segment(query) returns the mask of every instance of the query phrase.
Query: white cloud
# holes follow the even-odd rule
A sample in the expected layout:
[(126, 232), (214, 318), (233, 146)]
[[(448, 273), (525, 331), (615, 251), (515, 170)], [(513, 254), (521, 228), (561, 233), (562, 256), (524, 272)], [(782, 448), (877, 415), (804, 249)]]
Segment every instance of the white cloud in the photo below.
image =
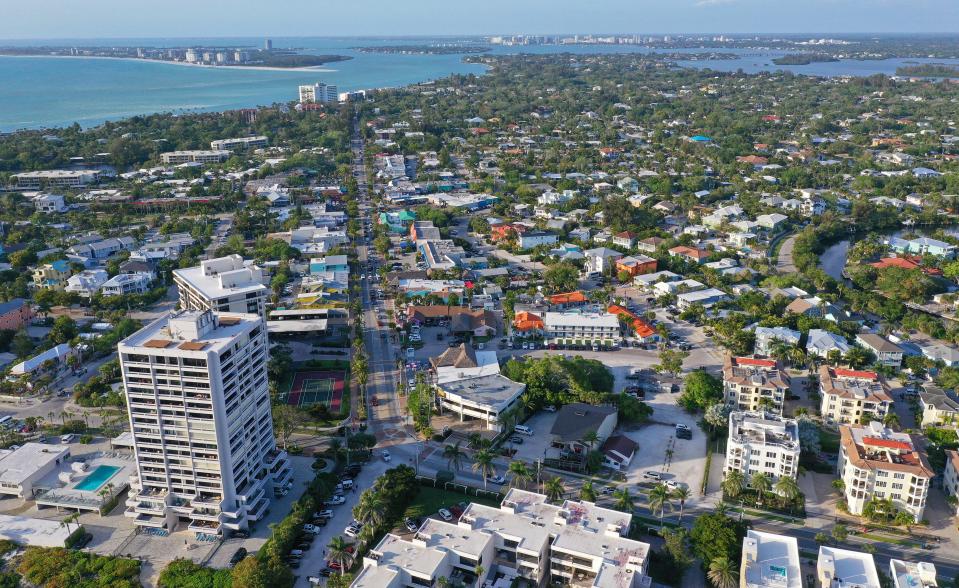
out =
[(705, 7), (722, 5), (735, 3), (738, 0), (697, 0), (694, 5), (697, 7)]

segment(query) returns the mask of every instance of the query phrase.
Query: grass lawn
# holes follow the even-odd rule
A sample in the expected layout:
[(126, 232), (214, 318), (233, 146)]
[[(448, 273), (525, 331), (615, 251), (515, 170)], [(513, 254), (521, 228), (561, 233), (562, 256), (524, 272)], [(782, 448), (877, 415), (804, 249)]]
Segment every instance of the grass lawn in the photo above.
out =
[(805, 523), (802, 519), (779, 515), (771, 513), (748, 509), (745, 509), (745, 513), (757, 517), (774, 520), (788, 524), (792, 524), (800, 526), (804, 526)]
[(819, 434), (821, 450), (825, 453), (832, 454), (837, 454), (839, 451), (839, 434), (835, 432), (825, 430), (821, 428)]
[(416, 498), (406, 511), (404, 516), (414, 517), (426, 517), (435, 513), (441, 508), (447, 508), (460, 502), (474, 502), (490, 506), (499, 507), (500, 501), (481, 497), (470, 496), (437, 488), (421, 487)]
[(912, 541), (905, 539), (900, 539), (872, 533), (861, 533), (856, 536), (858, 537), (881, 542), (904, 546), (918, 547), (920, 545)]

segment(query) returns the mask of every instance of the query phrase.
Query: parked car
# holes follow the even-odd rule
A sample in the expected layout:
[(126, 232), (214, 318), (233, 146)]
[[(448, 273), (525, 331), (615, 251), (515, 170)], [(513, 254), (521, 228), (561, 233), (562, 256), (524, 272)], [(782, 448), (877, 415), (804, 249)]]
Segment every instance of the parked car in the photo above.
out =
[(339, 505), (343, 504), (347, 501), (346, 500), (344, 496), (340, 494), (335, 494), (330, 500), (330, 504), (335, 505)]
[(391, 462), (391, 455), (388, 450), (384, 450), (382, 453), (382, 457), (383, 461), (388, 463)]
[(415, 532), (418, 528), (417, 522), (408, 516), (404, 521), (404, 525), (409, 532)]
[(448, 510), (444, 508), (438, 510), (438, 515), (445, 521), (452, 521), (453, 517), (452, 513)]
[(230, 560), (230, 565), (235, 566), (246, 557), (248, 552), (244, 547), (239, 547), (234, 553)]
[(324, 518), (328, 519), (333, 517), (334, 512), (330, 509), (325, 509), (320, 511), (312, 513), (314, 518)]
[(512, 436), (509, 440), (511, 443), (516, 444), (523, 444), (524, 440), (521, 437), (517, 436)]
[(488, 479), (489, 482), (496, 485), (502, 485), (506, 484), (506, 480), (503, 476), (499, 475), (494, 475)]
[(662, 477), (661, 473), (656, 471), (646, 471), (642, 474), (644, 479), (660, 480)]
[(310, 534), (317, 535), (321, 533), (321, 527), (311, 524), (307, 524), (303, 526), (303, 531)]

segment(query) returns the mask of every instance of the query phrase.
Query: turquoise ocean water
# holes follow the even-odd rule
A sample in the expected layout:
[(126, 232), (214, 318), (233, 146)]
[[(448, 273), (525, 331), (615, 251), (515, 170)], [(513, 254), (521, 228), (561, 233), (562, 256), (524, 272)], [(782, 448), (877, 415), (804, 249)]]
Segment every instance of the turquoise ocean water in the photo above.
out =
[[(214, 111), (257, 106), (296, 100), (297, 85), (319, 81), (339, 85), (340, 91), (401, 86), (440, 78), (452, 74), (482, 74), (483, 66), (463, 63), (461, 55), (399, 55), (357, 52), (351, 48), (379, 44), (423, 44), (428, 39), (274, 38), (274, 47), (298, 47), (309, 53), (350, 55), (354, 59), (333, 63), (313, 71), (278, 71), (191, 67), (166, 63), (115, 59), (35, 57), (0, 57), (0, 131), (63, 126), (76, 122), (85, 127), (138, 114), (161, 112)], [(33, 41), (0, 41), (0, 45), (75, 45), (176, 46), (205, 45), (257, 47), (263, 39), (222, 39), (129, 39)], [(799, 73), (824, 76), (890, 74), (903, 63), (950, 62), (959, 64), (959, 60), (896, 59), (880, 61), (842, 61), (784, 68)], [(778, 69), (770, 60), (783, 53), (744, 51), (738, 59), (680, 62), (691, 67), (707, 67), (723, 71), (743, 70), (747, 72)], [(625, 46), (536, 46), (532, 47), (495, 47), (494, 53), (549, 53), (566, 52), (574, 54), (648, 52), (646, 48)], [(693, 53), (704, 50), (688, 49)]]

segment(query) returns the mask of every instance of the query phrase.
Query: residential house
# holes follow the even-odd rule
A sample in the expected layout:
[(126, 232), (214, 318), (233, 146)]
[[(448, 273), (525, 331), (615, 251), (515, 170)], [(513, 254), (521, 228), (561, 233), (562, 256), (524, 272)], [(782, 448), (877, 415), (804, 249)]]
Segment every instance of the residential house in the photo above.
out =
[(147, 274), (118, 274), (101, 285), (101, 292), (103, 296), (117, 296), (126, 295), (143, 294), (149, 291), (151, 282), (151, 277)]
[(868, 333), (857, 334), (856, 342), (866, 349), (873, 353), (880, 364), (891, 367), (900, 368), (903, 357), (903, 349), (878, 334)]
[(542, 245), (548, 245), (556, 243), (559, 240), (557, 234), (541, 231), (530, 231), (519, 235), (518, 245), (520, 249), (525, 250), (533, 248)]
[(810, 329), (807, 335), (807, 339), (806, 350), (809, 355), (821, 358), (827, 358), (832, 351), (837, 351), (844, 357), (851, 347), (844, 337), (822, 329)]
[(629, 231), (623, 231), (612, 236), (612, 245), (619, 246), (628, 249), (632, 249), (635, 245), (638, 236), (634, 233)]
[(616, 261), (624, 257), (624, 255), (618, 251), (603, 247), (590, 249), (583, 252), (586, 259), (586, 272), (589, 274), (604, 274), (612, 268), (613, 268)]
[(703, 249), (685, 246), (677, 246), (669, 249), (669, 254), (674, 257), (679, 257), (689, 262), (699, 264), (704, 263), (711, 253)]
[(919, 393), (919, 398), (922, 409), (922, 418), (919, 426), (923, 428), (932, 426), (939, 427), (947, 427), (955, 429), (959, 426), (959, 398), (954, 391), (948, 390), (931, 383), (926, 383)]
[(600, 449), (604, 457), (604, 465), (612, 470), (623, 471), (627, 469), (639, 447), (637, 443), (628, 437), (621, 435), (611, 435), (603, 444)]
[(757, 355), (769, 356), (774, 349), (777, 343), (782, 343), (791, 347), (798, 346), (801, 337), (801, 333), (786, 327), (756, 327), (755, 332), (755, 351)]
[(77, 294), (82, 297), (86, 298), (90, 298), (99, 291), (101, 287), (109, 278), (107, 271), (100, 269), (95, 269), (91, 270), (85, 270), (70, 277), (67, 281), (65, 291)]
[(44, 264), (35, 269), (33, 273), (33, 282), (36, 287), (43, 288), (48, 288), (56, 290), (64, 290), (67, 285), (67, 281), (71, 274), (71, 268), (69, 263), (65, 260), (58, 260), (51, 263)]
[(15, 298), (6, 302), (0, 303), (0, 330), (17, 331), (31, 322), (34, 317), (34, 313), (29, 302), (21, 298)]
[(639, 275), (655, 272), (657, 268), (657, 260), (651, 257), (640, 254), (632, 256), (623, 257), (616, 261), (615, 264), (617, 274), (624, 272), (629, 275), (630, 279)]

